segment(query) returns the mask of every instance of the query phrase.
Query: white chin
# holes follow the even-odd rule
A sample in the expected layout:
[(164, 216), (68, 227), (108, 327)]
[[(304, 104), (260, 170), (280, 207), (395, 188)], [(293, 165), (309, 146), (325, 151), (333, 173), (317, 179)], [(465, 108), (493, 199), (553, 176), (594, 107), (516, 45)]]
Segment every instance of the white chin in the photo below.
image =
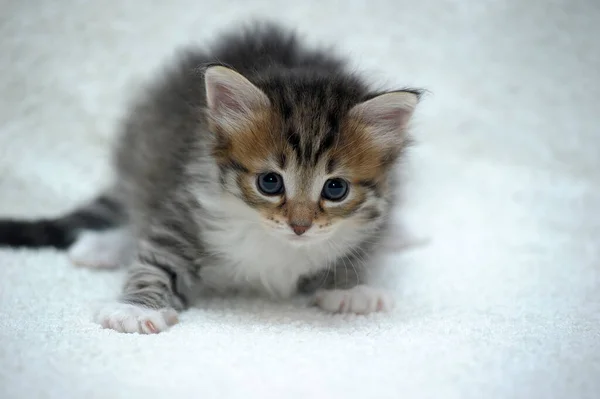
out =
[(306, 245), (310, 245), (321, 244), (327, 241), (331, 237), (325, 234), (311, 235), (306, 235), (298, 236), (293, 234), (285, 238), (287, 238), (294, 245), (301, 246)]
[(308, 243), (314, 241), (314, 238), (309, 236), (305, 236), (303, 235), (299, 236), (292, 233), (293, 234), (288, 234), (286, 237), (289, 241), (295, 244), (303, 244)]

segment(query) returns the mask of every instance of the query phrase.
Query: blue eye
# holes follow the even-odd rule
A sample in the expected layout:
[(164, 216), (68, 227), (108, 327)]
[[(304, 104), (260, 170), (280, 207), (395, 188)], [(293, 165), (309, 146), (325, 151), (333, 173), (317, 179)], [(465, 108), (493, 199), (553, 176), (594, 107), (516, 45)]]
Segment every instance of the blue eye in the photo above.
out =
[(348, 184), (344, 179), (337, 178), (327, 180), (323, 188), (322, 193), (322, 197), (328, 200), (333, 201), (340, 201), (345, 198), (348, 192)]
[(279, 174), (272, 172), (267, 173), (259, 174), (257, 181), (257, 185), (259, 189), (263, 194), (268, 195), (277, 195), (283, 193), (283, 178)]

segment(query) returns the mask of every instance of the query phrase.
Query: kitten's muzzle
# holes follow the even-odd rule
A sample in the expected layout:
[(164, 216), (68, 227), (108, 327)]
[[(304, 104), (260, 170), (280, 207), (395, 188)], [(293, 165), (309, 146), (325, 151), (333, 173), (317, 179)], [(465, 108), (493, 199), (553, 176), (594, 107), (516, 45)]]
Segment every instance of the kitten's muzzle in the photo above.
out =
[(294, 224), (290, 223), (290, 226), (296, 235), (300, 236), (306, 232), (311, 226), (311, 224)]
[(312, 226), (315, 213), (316, 204), (310, 202), (305, 200), (291, 200), (288, 204), (288, 224), (297, 236), (303, 235)]

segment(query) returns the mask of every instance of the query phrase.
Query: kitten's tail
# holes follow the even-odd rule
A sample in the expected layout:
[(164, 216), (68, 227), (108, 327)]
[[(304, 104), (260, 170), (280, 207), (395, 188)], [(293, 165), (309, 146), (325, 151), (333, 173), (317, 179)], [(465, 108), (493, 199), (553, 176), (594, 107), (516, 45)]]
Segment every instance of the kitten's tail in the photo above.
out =
[(24, 247), (28, 248), (49, 247), (60, 249), (67, 249), (73, 244), (80, 232), (84, 230), (103, 230), (119, 226), (126, 222), (125, 210), (121, 203), (107, 194), (98, 197), (91, 202), (74, 210), (70, 213), (56, 218), (32, 220), (6, 219), (0, 219), (0, 247)]

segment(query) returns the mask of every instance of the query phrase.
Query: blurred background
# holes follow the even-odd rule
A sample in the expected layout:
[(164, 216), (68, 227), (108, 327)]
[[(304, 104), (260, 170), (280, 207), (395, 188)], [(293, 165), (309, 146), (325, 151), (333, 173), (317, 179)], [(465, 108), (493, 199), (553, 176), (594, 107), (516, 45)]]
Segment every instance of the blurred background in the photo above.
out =
[(206, 44), (222, 32), (250, 20), (270, 19), (296, 29), (309, 43), (332, 45), (375, 85), (421, 87), (428, 91), (416, 113), (413, 129), (416, 144), (402, 168), (407, 176), (406, 201), (396, 217), (412, 236), (428, 244), (388, 258), (398, 289), (399, 310), (387, 318), (341, 320), (291, 308), (218, 301), (189, 312), (171, 335), (148, 338), (109, 335), (88, 321), (89, 303), (115, 295), (123, 273), (101, 274), (71, 268), (64, 254), (47, 251), (31, 252), (0, 250), (0, 396), (6, 398), (53, 397), (134, 397), (168, 395), (222, 397), (419, 397), (593, 398), (600, 392), (600, 106), (600, 3), (596, 0), (502, 0), (248, 1), (184, 0), (164, 1), (2, 0), (0, 11), (0, 215), (29, 216), (54, 215), (93, 195), (110, 177), (109, 150), (120, 119), (133, 93), (167, 63), (178, 47)]

